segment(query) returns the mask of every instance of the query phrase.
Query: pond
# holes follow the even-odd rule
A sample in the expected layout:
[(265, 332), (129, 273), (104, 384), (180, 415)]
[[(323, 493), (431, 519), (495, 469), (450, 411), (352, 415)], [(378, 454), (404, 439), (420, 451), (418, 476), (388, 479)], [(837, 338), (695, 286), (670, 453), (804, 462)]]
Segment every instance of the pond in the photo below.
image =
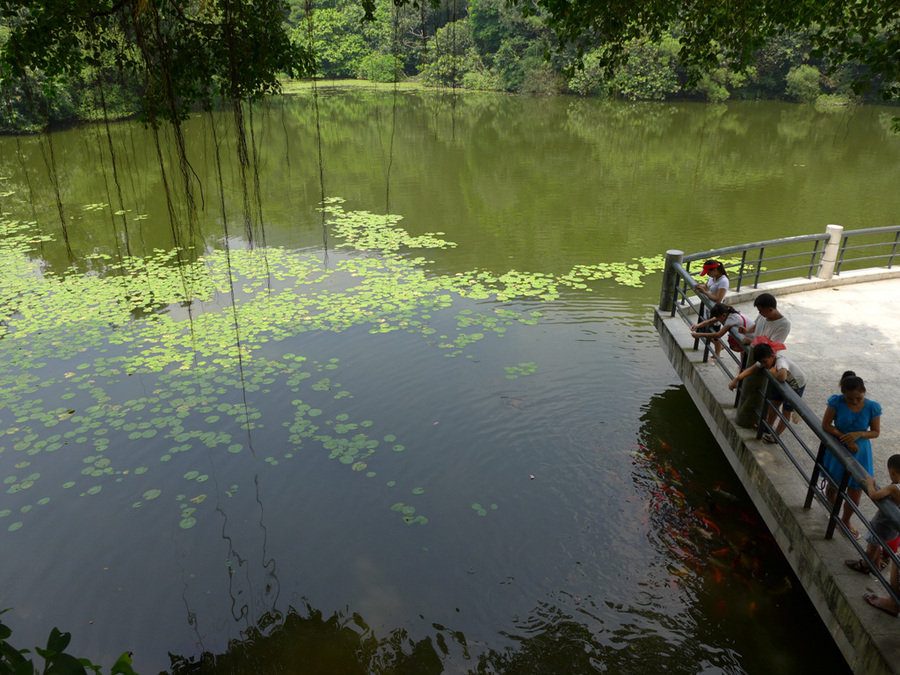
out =
[(72, 651), (108, 666), (123, 650), (133, 651), (137, 672), (272, 672), (299, 668), (308, 673), (625, 672), (793, 672), (843, 663), (826, 630), (661, 351), (652, 322), (665, 249), (695, 251), (786, 235), (822, 232), (829, 222), (852, 228), (892, 225), (900, 207), (900, 138), (890, 133), (891, 108), (826, 109), (774, 103), (636, 104), (572, 99), (322, 87), (255, 108), (246, 164), (240, 163), (231, 114), (198, 115), (183, 128), (189, 167), (179, 167), (172, 134), (125, 122), (0, 141), (0, 473), (1, 605), (17, 646), (42, 645), (53, 625), (73, 633)]

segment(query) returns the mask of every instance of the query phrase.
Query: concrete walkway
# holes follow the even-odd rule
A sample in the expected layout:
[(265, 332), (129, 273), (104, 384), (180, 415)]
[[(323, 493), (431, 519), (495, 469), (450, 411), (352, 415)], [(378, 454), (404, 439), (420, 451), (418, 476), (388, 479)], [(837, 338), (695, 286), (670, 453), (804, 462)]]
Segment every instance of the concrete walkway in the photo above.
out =
[[(844, 559), (860, 557), (848, 539), (837, 530), (832, 540), (824, 539), (828, 513), (816, 501), (810, 509), (802, 509), (807, 485), (779, 446), (766, 445), (755, 439), (755, 432), (735, 426), (734, 394), (728, 390), (728, 376), (715, 363), (702, 363), (703, 350), (693, 351), (693, 341), (683, 319), (656, 312), (655, 320), (662, 345), (704, 418), (756, 505), (854, 672), (867, 673), (900, 673), (900, 621), (865, 604), (863, 593), (884, 594), (880, 584), (872, 577), (853, 572), (844, 565)], [(893, 310), (893, 301), (900, 298), (900, 278), (896, 271), (872, 271), (845, 276), (829, 285), (803, 280), (775, 283), (760, 289), (732, 295), (726, 300), (748, 316), (756, 317), (751, 299), (762, 292), (771, 292), (778, 300), (778, 309), (792, 320), (792, 330), (787, 343), (789, 356), (806, 372), (809, 381), (803, 398), (816, 415), (824, 414), (828, 397), (839, 392), (840, 374), (851, 369), (866, 381), (868, 397), (882, 404), (881, 437), (872, 442), (876, 479), (881, 486), (887, 481), (886, 459), (900, 449), (900, 311)], [(812, 432), (803, 424), (796, 426), (801, 437), (814, 449), (819, 445)], [(862, 512), (871, 519), (877, 508), (863, 496)], [(802, 454), (799, 443), (786, 432), (783, 437), (791, 449)], [(803, 460), (808, 473), (812, 471), (812, 460)]]

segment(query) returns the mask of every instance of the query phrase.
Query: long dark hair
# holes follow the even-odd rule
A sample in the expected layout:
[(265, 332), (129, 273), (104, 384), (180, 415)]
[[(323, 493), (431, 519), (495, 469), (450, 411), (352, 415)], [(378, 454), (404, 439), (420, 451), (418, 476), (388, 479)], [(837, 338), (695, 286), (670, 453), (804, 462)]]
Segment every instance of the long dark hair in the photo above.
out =
[(717, 302), (711, 307), (710, 312), (710, 316), (715, 317), (719, 316), (723, 314), (735, 314), (740, 313), (731, 306), (724, 303)]
[(710, 259), (705, 262), (704, 265), (705, 268), (710, 267), (721, 273), (723, 275), (727, 277), (727, 272), (724, 266), (721, 262), (714, 259)]
[(842, 393), (853, 391), (865, 394), (866, 392), (866, 388), (863, 380), (852, 371), (846, 371), (841, 375), (840, 388)]

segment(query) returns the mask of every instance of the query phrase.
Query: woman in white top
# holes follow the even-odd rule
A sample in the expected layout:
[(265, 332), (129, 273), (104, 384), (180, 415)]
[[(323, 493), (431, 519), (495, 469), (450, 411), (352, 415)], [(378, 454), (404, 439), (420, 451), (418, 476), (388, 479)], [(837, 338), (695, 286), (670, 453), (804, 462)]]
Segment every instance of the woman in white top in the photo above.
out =
[(721, 262), (714, 260), (708, 260), (704, 264), (699, 276), (708, 275), (709, 279), (706, 283), (696, 285), (694, 289), (699, 295), (704, 295), (713, 301), (719, 303), (723, 301), (729, 288), (729, 280), (724, 266)]

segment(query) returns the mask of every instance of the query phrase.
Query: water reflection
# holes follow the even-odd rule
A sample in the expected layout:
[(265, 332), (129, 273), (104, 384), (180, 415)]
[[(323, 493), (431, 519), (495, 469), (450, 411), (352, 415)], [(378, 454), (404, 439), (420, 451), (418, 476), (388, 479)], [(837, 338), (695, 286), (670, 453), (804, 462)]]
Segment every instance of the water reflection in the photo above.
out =
[[(889, 131), (890, 110), (876, 107), (829, 109), (765, 102), (734, 102), (720, 105), (603, 102), (583, 99), (509, 97), (490, 94), (461, 95), (452, 107), (434, 92), (356, 92), (325, 88), (320, 92), (318, 116), (311, 97), (290, 97), (273, 103), (270, 113), (254, 115), (256, 169), (248, 173), (235, 159), (238, 149), (226, 116), (200, 115), (185, 124), (187, 150), (198, 191), (197, 211), (187, 208), (180, 180), (168, 180), (181, 170), (166, 153), (158, 160), (153, 134), (132, 123), (110, 125), (108, 141), (99, 126), (54, 134), (56, 178), (48, 174), (39, 137), (0, 138), (3, 212), (33, 219), (59, 242), (45, 256), (49, 268), (59, 272), (90, 254), (141, 255), (180, 246), (187, 260), (237, 237), (249, 243), (299, 248), (323, 246), (321, 194), (347, 198), (349, 208), (403, 214), (410, 232), (443, 231), (462, 246), (438, 253), (435, 263), (443, 270), (478, 266), (504, 271), (512, 259), (518, 269), (560, 272), (586, 260), (617, 260), (660, 252), (674, 236), (683, 250), (701, 250), (748, 240), (741, 232), (751, 228), (754, 239), (821, 231), (829, 221), (856, 228), (891, 224), (900, 203), (895, 195), (900, 139)], [(59, 187), (63, 219), (57, 214), (56, 183)]]
[[(75, 131), (58, 136), (59, 179), (75, 271), (59, 238), (52, 184), (38, 171), (21, 173), (38, 140), (21, 138), (21, 153), (1, 153), (5, 218), (38, 224), (4, 223), (0, 391), (1, 533), (15, 555), (3, 556), (3, 601), (27, 614), (30, 634), (39, 635), (49, 615), (68, 629), (94, 625), (87, 644), (99, 652), (135, 649), (141, 670), (157, 669), (170, 651), (173, 670), (236, 658), (272, 658), (320, 639), (340, 651), (321, 667), (448, 672), (596, 672), (654, 667), (759, 672), (833, 666), (839, 660), (740, 486), (660, 351), (648, 314), (659, 292), (630, 285), (653, 279), (652, 253), (673, 244), (762, 238), (783, 219), (742, 235), (746, 204), (784, 189), (778, 172), (822, 171), (815, 193), (846, 199), (894, 180), (894, 145), (883, 137), (858, 156), (855, 147), (786, 143), (792, 133), (825, 134), (833, 119), (805, 110), (791, 133), (776, 128), (787, 107), (623, 106), (557, 99), (463, 96), (452, 110), (425, 94), (384, 97), (333, 92), (322, 99), (325, 184), (356, 206), (329, 202), (329, 239), (357, 243), (323, 253), (320, 177), (303, 162), (314, 145), (314, 118), (307, 100), (286, 100), (271, 118), (257, 119), (265, 247), (251, 249), (243, 230), (244, 194), (224, 136), (218, 159), (208, 115), (191, 121), (190, 150), (205, 189), (195, 229), (169, 214), (152, 141), (131, 124), (112, 127), (126, 214), (119, 214), (114, 177), (80, 169), (80, 162), (103, 164), (104, 143)], [(403, 220), (377, 213), (385, 201), (390, 117), (397, 119), (389, 199)], [(823, 166), (800, 166), (810, 154), (825, 162), (848, 157), (838, 181)], [(755, 144), (778, 147), (778, 167), (769, 164)], [(78, 595), (60, 599), (72, 576), (78, 574)], [(885, 162), (873, 180), (865, 152)], [(897, 208), (887, 190), (877, 208)], [(698, 211), (715, 227), (696, 229)], [(126, 618), (110, 607), (136, 608)], [(844, 122), (852, 146), (858, 131)]]
[(434, 624), (435, 634), (413, 640), (404, 629), (396, 628), (386, 637), (379, 637), (359, 613), (337, 612), (328, 617), (307, 603), (301, 611), (291, 606), (285, 613), (267, 613), (243, 632), (240, 640), (233, 640), (223, 653), (204, 652), (199, 655), (170, 655), (169, 673), (173, 675), (190, 675), (196, 673), (268, 673), (301, 672), (311, 675), (355, 674), (426, 675), (444, 672), (443, 660), (454, 650), (468, 658), (464, 635)]
[(632, 449), (632, 479), (643, 530), (656, 556), (647, 563), (656, 570), (647, 589), (652, 598), (666, 584), (691, 598), (689, 621), (681, 620), (671, 628), (679, 631), (696, 621), (697, 640), (709, 639), (709, 634), (732, 634), (736, 631), (751, 639), (741, 649), (717, 651), (723, 660), (712, 659), (707, 665), (746, 672), (792, 672), (786, 655), (794, 652), (815, 660), (823, 669), (849, 671), (834, 643), (800, 646), (811, 635), (803, 631), (779, 633), (757, 642), (757, 626), (775, 621), (786, 621), (788, 625), (820, 624), (820, 619), (767, 528), (684, 390), (678, 387), (653, 397), (643, 413), (640, 440)]

